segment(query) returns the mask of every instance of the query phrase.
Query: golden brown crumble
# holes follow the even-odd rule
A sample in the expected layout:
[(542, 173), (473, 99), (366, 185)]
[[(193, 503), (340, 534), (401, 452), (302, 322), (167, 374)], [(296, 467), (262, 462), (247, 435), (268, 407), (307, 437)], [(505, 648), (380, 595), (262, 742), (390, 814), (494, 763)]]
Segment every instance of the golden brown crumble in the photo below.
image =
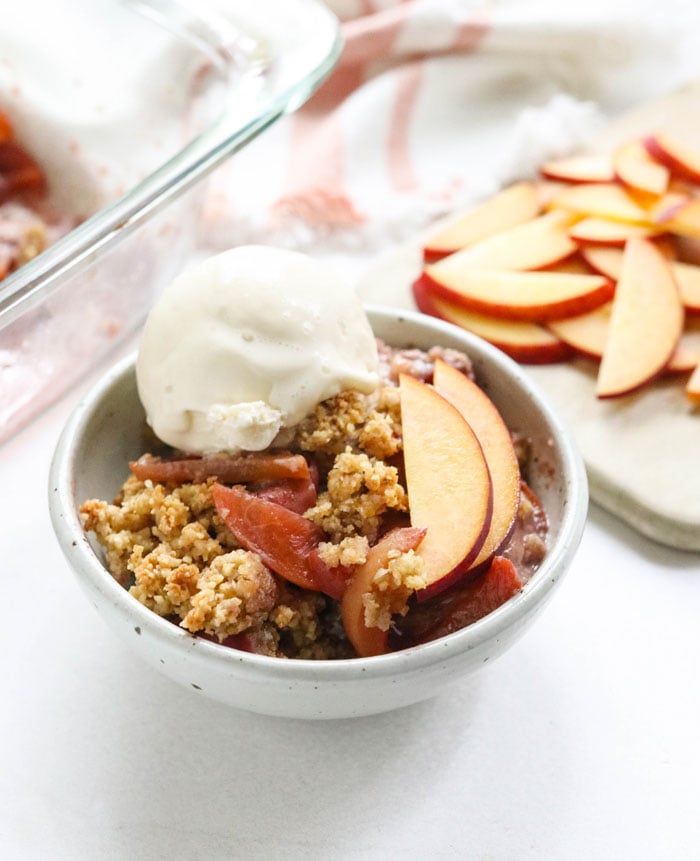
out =
[(177, 557), (194, 563), (206, 563), (227, 550), (237, 548), (238, 544), (217, 513), (211, 493), (211, 481), (203, 484), (187, 484), (165, 490), (164, 485), (143, 482), (130, 475), (113, 504), (98, 500), (89, 500), (83, 504), (81, 511), (86, 529), (94, 531), (105, 550), (107, 564), (114, 577), (124, 586), (133, 579), (134, 569), (130, 563), (132, 552), (138, 547), (144, 556), (159, 546), (165, 546)]
[(357, 392), (344, 392), (318, 405), (312, 414), (302, 421), (297, 430), (293, 446), (302, 450), (334, 455), (340, 454), (348, 448), (363, 451), (373, 457), (380, 459), (389, 457), (401, 449), (402, 442), (401, 435), (399, 391), (395, 386), (380, 386), (372, 395), (364, 395)]
[(323, 561), (330, 567), (361, 565), (366, 561), (369, 548), (369, 542), (365, 536), (347, 536), (338, 543), (322, 542), (319, 546), (319, 553)]
[(279, 632), (280, 654), (307, 659), (325, 659), (351, 657), (354, 653), (345, 636), (337, 603), (316, 592), (305, 592), (287, 584), (280, 584), (284, 595), (280, 603), (270, 614), (270, 620)]
[(365, 623), (368, 627), (375, 627), (388, 632), (391, 622), (392, 616), (396, 614), (405, 615), (408, 610), (408, 600), (413, 592), (426, 586), (426, 568), (424, 560), (412, 550), (404, 553), (395, 550), (391, 552), (388, 566), (379, 569), (373, 579), (371, 591), (363, 596), (364, 615)]
[(202, 631), (222, 638), (240, 633), (262, 622), (275, 605), (277, 597), (277, 585), (275, 579), (257, 555), (243, 550), (236, 550), (216, 558), (209, 567), (204, 570), (196, 582), (197, 590), (191, 599), (191, 608), (182, 621), (182, 626), (193, 632)]
[(398, 480), (398, 470), (393, 466), (362, 453), (356, 454), (348, 446), (345, 451), (337, 455), (327, 477), (327, 490), (319, 495), (316, 506), (308, 510), (305, 515), (320, 527), (337, 544), (346, 536), (361, 535), (373, 543), (377, 537), (381, 515), (388, 510), (408, 511), (407, 493)]

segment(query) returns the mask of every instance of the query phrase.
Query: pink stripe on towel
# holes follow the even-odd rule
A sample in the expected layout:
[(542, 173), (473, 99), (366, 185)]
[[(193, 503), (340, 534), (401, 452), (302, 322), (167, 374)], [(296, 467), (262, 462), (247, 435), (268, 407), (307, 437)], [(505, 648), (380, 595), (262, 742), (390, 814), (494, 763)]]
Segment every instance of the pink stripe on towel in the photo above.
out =
[(416, 102), (423, 71), (422, 62), (416, 61), (398, 70), (396, 74), (397, 88), (392, 114), (388, 142), (388, 169), (392, 185), (396, 191), (405, 192), (414, 190), (418, 185), (410, 154), (410, 124)]
[[(388, 56), (399, 32), (409, 14), (413, 0), (406, 0), (399, 6), (342, 24), (345, 48), (338, 66), (332, 75), (303, 109), (293, 117), (285, 194), (274, 205), (273, 222), (293, 214), (311, 226), (326, 224), (329, 228), (349, 226), (363, 222), (364, 218), (354, 205), (346, 188), (345, 146), (342, 121), (342, 104), (349, 95), (364, 83), (369, 63)], [(401, 181), (406, 181), (408, 174), (404, 174)]]

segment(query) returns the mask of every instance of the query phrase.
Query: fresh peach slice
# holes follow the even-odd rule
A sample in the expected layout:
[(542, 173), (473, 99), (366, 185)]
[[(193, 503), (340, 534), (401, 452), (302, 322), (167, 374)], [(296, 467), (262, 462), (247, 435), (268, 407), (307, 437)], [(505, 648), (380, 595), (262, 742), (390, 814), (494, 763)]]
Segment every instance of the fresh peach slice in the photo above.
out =
[(661, 133), (657, 133), (647, 137), (644, 141), (645, 148), (652, 157), (666, 166), (677, 176), (695, 183), (700, 182), (700, 149), (689, 146), (669, 135)]
[(365, 563), (355, 570), (343, 594), (341, 602), (341, 614), (346, 635), (359, 655), (364, 658), (388, 652), (387, 644), (388, 632), (375, 627), (368, 627), (365, 623), (363, 596), (371, 591), (372, 581), (380, 569), (386, 567), (393, 555), (405, 553), (418, 547), (426, 534), (425, 529), (409, 527), (391, 530), (384, 536), (369, 550)]
[[(594, 360), (600, 360), (603, 354), (609, 329), (612, 303), (608, 303), (586, 314), (548, 323), (547, 327), (558, 337), (578, 352)], [(700, 318), (687, 319), (677, 347), (666, 368), (669, 373), (687, 373), (693, 370), (700, 361)]]
[(443, 589), (460, 578), (478, 556), (490, 529), (493, 504), (492, 482), (482, 448), (473, 430), (456, 408), (430, 386), (412, 377), (400, 375), (401, 411), (407, 491), (409, 500), (411, 525), (428, 531), (417, 552), (425, 560), (427, 571), (427, 586), (416, 595), (425, 598)]
[(569, 187), (569, 183), (556, 181), (543, 180), (536, 183), (536, 188), (541, 211), (547, 208), (551, 201), (559, 194)]
[(666, 369), (670, 373), (691, 373), (700, 362), (700, 317), (686, 317), (685, 326), (677, 347)]
[(491, 236), (449, 256), (432, 265), (430, 270), (447, 275), (469, 268), (513, 270), (539, 269), (550, 266), (567, 257), (577, 249), (576, 243), (568, 236), (568, 228), (576, 218), (565, 212), (551, 212)]
[(592, 246), (582, 249), (581, 255), (591, 267), (597, 272), (615, 281), (619, 279), (622, 268), (623, 250), (616, 248), (605, 248)]
[[(682, 302), (687, 311), (700, 312), (700, 266), (679, 262), (673, 260), (670, 264), (672, 273), (676, 280)], [(623, 252), (617, 249), (609, 248), (588, 248), (583, 251), (584, 259), (598, 272), (614, 280), (619, 279), (622, 270)]]
[(517, 514), (520, 496), (520, 471), (510, 432), (494, 404), (481, 388), (452, 366), (439, 359), (435, 361), (433, 385), (440, 394), (453, 404), (469, 424), (479, 440), (489, 471), (493, 487), (493, 510), (490, 528), (483, 545), (471, 568), (478, 567), (499, 551), (511, 533)]
[(632, 189), (651, 195), (660, 196), (666, 192), (669, 182), (670, 174), (668, 168), (652, 157), (641, 141), (634, 140), (627, 143), (617, 148), (613, 155), (613, 165), (617, 178)]
[(648, 215), (650, 222), (662, 230), (671, 228), (666, 227), (665, 223), (671, 220), (674, 214), (693, 199), (691, 195), (677, 190), (669, 190), (669, 191), (653, 201), (650, 205), (647, 206)]
[(544, 364), (557, 362), (570, 357), (571, 351), (567, 345), (544, 327), (534, 323), (506, 320), (470, 312), (459, 306), (434, 295), (430, 290), (430, 282), (425, 278), (420, 278), (413, 285), (413, 292), (416, 305), (423, 313), (443, 319), (477, 335), (498, 348), (515, 360), (527, 364)]
[(600, 360), (604, 351), (609, 328), (612, 305), (610, 301), (603, 305), (585, 314), (556, 321), (551, 321), (546, 325), (555, 335), (578, 352), (593, 359)]
[(554, 198), (550, 204), (550, 209), (562, 209), (581, 216), (590, 216), (641, 225), (650, 226), (650, 217), (646, 209), (633, 199), (628, 192), (616, 183), (604, 183), (572, 186)]
[(519, 272), (483, 270), (466, 268), (460, 271), (453, 268), (448, 272), (439, 269), (440, 264), (426, 267), (425, 274), (432, 283), (432, 288), (435, 293), (471, 311), (514, 320), (542, 321), (572, 316), (591, 310), (612, 298), (613, 288), (609, 280), (603, 276), (562, 273), (555, 271)]
[(688, 399), (695, 405), (700, 405), (700, 365), (698, 365), (693, 372), (686, 386), (685, 392)]
[(540, 210), (540, 202), (535, 185), (530, 182), (521, 182), (507, 188), (480, 204), (459, 215), (449, 223), (428, 236), (424, 245), (424, 256), (426, 261), (434, 261), (454, 252), (502, 231), (534, 218)]
[(695, 199), (681, 203), (656, 215), (656, 223), (668, 231), (685, 236), (700, 237), (700, 199)]
[(611, 159), (607, 155), (593, 154), (571, 156), (545, 162), (540, 168), (541, 174), (549, 180), (562, 181), (570, 183), (599, 183), (612, 182), (615, 178), (613, 165)]
[(678, 344), (684, 325), (684, 311), (679, 292), (669, 263), (648, 239), (633, 239), (627, 243), (612, 309), (609, 332), (599, 371), (596, 391), (599, 398), (609, 398), (632, 392), (656, 376), (666, 367)]
[(588, 264), (578, 253), (557, 264), (549, 270), (543, 271), (553, 271), (561, 273), (584, 275), (598, 274)]
[(632, 224), (593, 217), (583, 219), (572, 226), (569, 230), (570, 237), (579, 243), (586, 244), (591, 243), (609, 246), (623, 246), (629, 238), (644, 238), (657, 234), (660, 229), (636, 224)]

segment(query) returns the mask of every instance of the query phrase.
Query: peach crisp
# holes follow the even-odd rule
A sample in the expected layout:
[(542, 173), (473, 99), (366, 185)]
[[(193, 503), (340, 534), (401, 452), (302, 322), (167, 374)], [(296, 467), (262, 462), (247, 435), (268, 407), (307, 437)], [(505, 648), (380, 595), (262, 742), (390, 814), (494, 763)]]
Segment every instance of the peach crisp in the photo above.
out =
[(142, 605), (194, 634), (231, 647), (269, 656), (302, 659), (334, 659), (383, 654), (441, 637), (478, 620), (518, 592), (544, 558), (547, 523), (543, 508), (524, 480), (528, 442), (509, 433), (493, 404), (474, 382), (469, 357), (450, 349), (395, 349), (379, 343), (380, 384), (369, 394), (348, 390), (320, 402), (287, 436), (283, 450), (197, 456), (160, 447), (159, 455), (145, 454), (136, 462), (114, 501), (88, 500), (80, 508), (86, 529), (95, 533), (112, 576)]

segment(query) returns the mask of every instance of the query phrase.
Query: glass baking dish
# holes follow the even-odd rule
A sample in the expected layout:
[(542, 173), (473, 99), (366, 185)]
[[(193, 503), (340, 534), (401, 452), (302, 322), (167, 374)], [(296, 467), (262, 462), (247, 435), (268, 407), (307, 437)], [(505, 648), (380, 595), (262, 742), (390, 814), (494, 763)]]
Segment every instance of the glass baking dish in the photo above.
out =
[(18, 139), (47, 171), (51, 206), (80, 224), (0, 283), (0, 440), (7, 438), (79, 379), (139, 325), (158, 292), (181, 268), (192, 248), (204, 189), (202, 178), (281, 116), (302, 104), (331, 70), (341, 50), (336, 18), (315, 0), (211, 0), (187, 3), (180, 0), (23, 0), (4, 9), (0, 41), (0, 108), (11, 116)]

